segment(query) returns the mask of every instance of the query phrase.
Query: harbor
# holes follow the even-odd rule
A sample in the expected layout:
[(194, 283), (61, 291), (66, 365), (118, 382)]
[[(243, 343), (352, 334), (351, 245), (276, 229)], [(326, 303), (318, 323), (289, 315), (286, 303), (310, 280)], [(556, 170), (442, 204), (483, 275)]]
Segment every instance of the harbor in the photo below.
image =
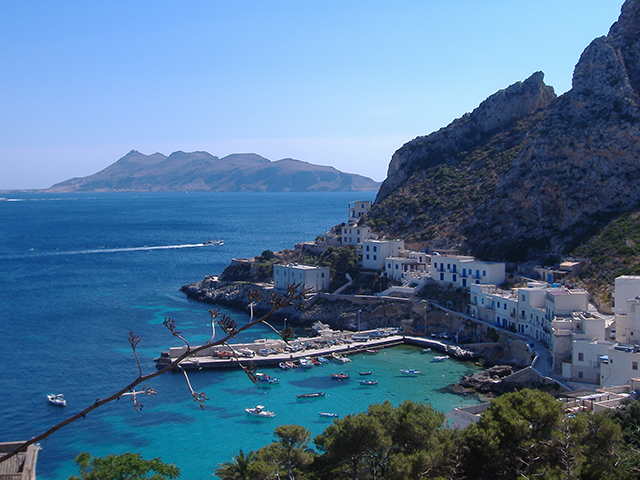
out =
[[(307, 359), (313, 360), (318, 358), (331, 359), (339, 363), (346, 357), (359, 353), (375, 354), (381, 349), (406, 344), (436, 350), (461, 359), (469, 360), (474, 358), (473, 353), (458, 346), (447, 343), (434, 338), (403, 335), (397, 328), (380, 328), (372, 330), (354, 332), (348, 331), (336, 331), (319, 322), (312, 326), (317, 335), (312, 337), (302, 337), (286, 342), (281, 339), (257, 339), (251, 343), (219, 345), (205, 349), (182, 361), (179, 365), (186, 370), (195, 370), (236, 367), (238, 361), (252, 363), (258, 367), (267, 367), (280, 366), (285, 369), (285, 364), (304, 365)], [(170, 364), (186, 352), (186, 347), (172, 347), (155, 359), (156, 367), (160, 369)]]

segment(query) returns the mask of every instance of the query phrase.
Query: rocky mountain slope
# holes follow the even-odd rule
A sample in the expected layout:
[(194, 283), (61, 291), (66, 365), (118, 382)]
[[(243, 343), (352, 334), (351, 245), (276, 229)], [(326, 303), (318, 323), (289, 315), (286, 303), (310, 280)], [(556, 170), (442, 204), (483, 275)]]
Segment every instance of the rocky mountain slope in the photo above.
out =
[(270, 192), (301, 191), (368, 191), (377, 190), (380, 184), (369, 178), (359, 175), (344, 173), (332, 167), (316, 165), (292, 159), (284, 159), (273, 162), (256, 154), (234, 154), (221, 158), (212, 155), (206, 152), (174, 152), (168, 157), (160, 153), (146, 155), (133, 150), (116, 162), (98, 173), (82, 178), (74, 178), (54, 185), (48, 190), (56, 192), (99, 191), (266, 191)]
[(458, 248), (485, 259), (519, 261), (557, 258), (585, 241), (614, 219), (636, 207), (640, 199), (640, 104), (640, 0), (626, 0), (620, 16), (605, 37), (597, 38), (586, 48), (574, 70), (572, 89), (559, 97), (544, 83), (541, 71), (491, 96), (472, 112), (431, 134), (409, 141), (393, 155), (386, 178), (368, 218), (378, 231), (417, 241), (430, 248)]

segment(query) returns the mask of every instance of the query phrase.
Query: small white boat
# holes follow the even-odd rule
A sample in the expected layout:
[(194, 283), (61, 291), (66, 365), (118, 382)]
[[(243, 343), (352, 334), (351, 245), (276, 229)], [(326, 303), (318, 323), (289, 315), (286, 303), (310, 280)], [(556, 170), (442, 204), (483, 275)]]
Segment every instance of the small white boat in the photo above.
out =
[(312, 398), (323, 397), (325, 396), (325, 392), (311, 392), (313, 393), (308, 393), (296, 394), (297, 398)]
[(323, 412), (319, 412), (319, 416), (324, 417), (336, 418), (339, 417), (339, 414), (335, 413)]
[(347, 363), (352, 361), (352, 360), (348, 358), (343, 356), (336, 353), (332, 353), (332, 358), (336, 361), (340, 363)]
[(58, 406), (66, 406), (66, 401), (64, 398), (63, 394), (48, 394), (47, 397), (48, 401), (52, 404)]
[(431, 348), (426, 348), (422, 350), (421, 353), (423, 354), (431, 352)]
[(314, 365), (310, 358), (306, 357), (302, 357), (299, 362), (301, 367), (306, 368), (312, 368)]
[(431, 360), (434, 362), (442, 362), (450, 358), (449, 356), (445, 355), (441, 356), (436, 356)]
[(224, 241), (220, 239), (215, 239), (217, 240), (210, 240), (203, 242), (203, 245), (210, 246), (219, 246), (224, 245)]
[(271, 384), (278, 384), (280, 380), (280, 379), (275, 377), (271, 377), (270, 375), (258, 372), (255, 374), (258, 382), (266, 383)]
[(262, 405), (257, 405), (256, 407), (252, 408), (245, 408), (246, 413), (250, 415), (259, 417), (270, 418), (275, 417), (275, 413), (270, 411), (265, 410), (265, 407)]
[(400, 372), (404, 375), (412, 376), (421, 375), (422, 373), (420, 370), (416, 369), (400, 369)]

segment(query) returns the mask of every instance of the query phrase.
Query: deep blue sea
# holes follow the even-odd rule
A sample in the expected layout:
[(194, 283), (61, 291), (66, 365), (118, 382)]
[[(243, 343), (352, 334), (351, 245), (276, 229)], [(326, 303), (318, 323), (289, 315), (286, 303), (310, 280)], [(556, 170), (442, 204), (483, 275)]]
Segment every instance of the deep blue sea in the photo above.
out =
[[(145, 372), (154, 370), (153, 358), (176, 342), (162, 324), (165, 317), (172, 317), (189, 340), (196, 344), (208, 338), (209, 306), (188, 299), (178, 290), (181, 286), (221, 272), (233, 257), (252, 257), (267, 249), (277, 251), (305, 241), (346, 220), (348, 201), (374, 199), (376, 193), (201, 193), (7, 194), (0, 205), (0, 441), (24, 440), (34, 436), (100, 398), (115, 392), (138, 375), (127, 337), (130, 330), (142, 338), (138, 350)], [(239, 370), (194, 372), (190, 378), (195, 391), (206, 391), (210, 399), (204, 411), (192, 402), (183, 375), (166, 374), (151, 381), (159, 395), (142, 398), (143, 411), (134, 411), (130, 399), (121, 399), (58, 431), (42, 443), (36, 472), (42, 480), (60, 480), (78, 472), (73, 458), (84, 450), (95, 456), (138, 451), (146, 458), (159, 457), (180, 467), (183, 479), (209, 479), (217, 464), (228, 460), (242, 448), (245, 452), (269, 443), (278, 424), (299, 423), (318, 435), (331, 421), (317, 416), (321, 410), (344, 415), (366, 410), (369, 404), (387, 399), (397, 405), (405, 399), (428, 402), (443, 412), (475, 401), (437, 391), (478, 368), (462, 362), (433, 363), (415, 347), (398, 347), (373, 355), (358, 355), (345, 367), (327, 365), (310, 370), (268, 371), (282, 379), (280, 385), (256, 387)], [(274, 419), (247, 417), (243, 409), (260, 403), (277, 413)], [(366, 388), (357, 384), (357, 372), (370, 369), (380, 385)], [(327, 397), (304, 401), (296, 399), (296, 392), (326, 390)], [(46, 401), (47, 393), (65, 393), (67, 407), (55, 407)], [(420, 368), (427, 374), (413, 379), (399, 376), (399, 368)], [(330, 380), (330, 373), (339, 371), (354, 373), (356, 377), (342, 383)], [(242, 342), (269, 335), (263, 326), (238, 338)], [(224, 246), (201, 246), (205, 240), (223, 238)], [(226, 310), (242, 323), (247, 317), (242, 313)]]

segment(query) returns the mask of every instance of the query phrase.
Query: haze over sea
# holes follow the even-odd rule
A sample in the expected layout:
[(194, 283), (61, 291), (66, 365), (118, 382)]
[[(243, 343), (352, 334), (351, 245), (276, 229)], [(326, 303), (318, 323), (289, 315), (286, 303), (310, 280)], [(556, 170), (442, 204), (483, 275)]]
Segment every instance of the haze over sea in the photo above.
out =
[[(348, 201), (374, 199), (375, 192), (348, 193), (98, 193), (70, 194), (17, 193), (0, 202), (0, 316), (0, 392), (0, 441), (24, 440), (34, 436), (100, 398), (104, 398), (137, 377), (137, 367), (127, 340), (129, 330), (142, 337), (138, 349), (144, 371), (154, 370), (153, 357), (177, 343), (161, 324), (166, 316), (174, 318), (183, 334), (194, 344), (208, 339), (209, 306), (189, 300), (178, 289), (183, 285), (223, 271), (233, 257), (252, 257), (267, 249), (277, 251), (314, 238), (332, 226), (346, 220)], [(114, 402), (57, 432), (43, 443), (36, 470), (40, 479), (59, 480), (78, 472), (73, 460), (83, 450), (97, 456), (130, 451), (178, 465), (185, 480), (210, 478), (216, 464), (229, 460), (240, 448), (246, 452), (269, 443), (277, 424), (299, 423), (318, 435), (331, 421), (317, 416), (321, 410), (344, 415), (366, 410), (369, 404), (389, 399), (395, 406), (405, 399), (428, 402), (441, 412), (474, 401), (436, 391), (478, 368), (462, 362), (429, 363), (431, 357), (412, 347), (396, 347), (374, 355), (356, 355), (348, 366), (327, 365), (309, 370), (265, 370), (281, 379), (279, 386), (256, 387), (238, 370), (195, 372), (190, 377), (195, 391), (205, 391), (210, 399), (203, 412), (192, 402), (183, 375), (165, 374), (150, 382), (159, 395), (141, 399), (145, 409), (136, 413), (129, 398)], [(248, 418), (243, 409), (261, 403), (277, 413), (274, 419)], [(359, 386), (357, 372), (370, 369), (379, 386)], [(296, 392), (326, 390), (326, 399), (296, 400)], [(67, 407), (55, 407), (46, 402), (47, 393), (65, 393)], [(262, 327), (239, 336), (241, 342), (271, 335)], [(399, 368), (421, 368), (426, 374), (419, 378), (400, 377)], [(329, 373), (348, 372), (356, 377), (346, 382), (331, 381)], [(224, 246), (202, 246), (202, 241), (224, 238)], [(239, 312), (225, 310), (243, 324), (247, 316)]]

